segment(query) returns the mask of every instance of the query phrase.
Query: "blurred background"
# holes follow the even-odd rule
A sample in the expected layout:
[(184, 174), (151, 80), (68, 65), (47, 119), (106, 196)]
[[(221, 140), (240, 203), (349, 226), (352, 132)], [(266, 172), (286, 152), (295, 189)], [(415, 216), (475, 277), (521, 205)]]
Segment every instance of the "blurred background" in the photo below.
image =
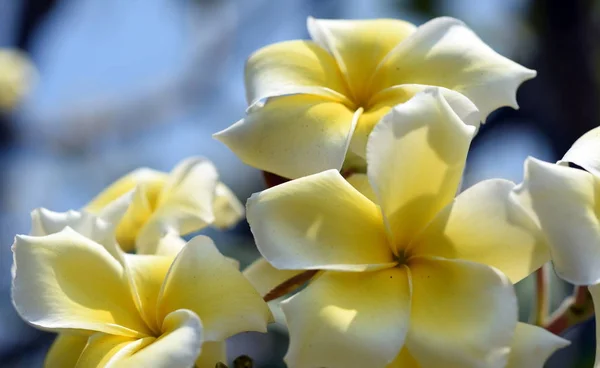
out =
[[(243, 117), (246, 106), (243, 79), (244, 61), (252, 51), (274, 42), (308, 37), (305, 18), (310, 15), (319, 18), (401, 18), (420, 24), (436, 16), (447, 15), (463, 19), (482, 39), (503, 55), (539, 72), (537, 78), (524, 84), (517, 95), (521, 110), (501, 109), (492, 114), (474, 142), (465, 176), (464, 188), (492, 176), (521, 181), (523, 160), (529, 155), (551, 161), (557, 160), (581, 134), (600, 124), (600, 41), (600, 2), (589, 0), (296, 0), (276, 1), (256, 0), (0, 0), (0, 48), (18, 48), (27, 54), (37, 69), (36, 83), (16, 107), (0, 109), (0, 367), (39, 367), (54, 336), (34, 329), (22, 322), (13, 310), (10, 300), (11, 243), (15, 234), (29, 232), (29, 211), (41, 206), (58, 211), (81, 207), (103, 188), (122, 175), (141, 166), (168, 171), (183, 158), (194, 155), (206, 156), (218, 166), (223, 181), (232, 188), (242, 201), (265, 186), (260, 172), (244, 165), (224, 146), (210, 136)], [(259, 367), (280, 367), (288, 344), (285, 332), (275, 327), (269, 334), (243, 334), (230, 339), (229, 358), (248, 353)], [(593, 320), (566, 332), (565, 337), (575, 342), (549, 360), (548, 367), (592, 367), (595, 342)], [(208, 231), (224, 253), (247, 264), (258, 257), (246, 222), (225, 233)], [(527, 320), (531, 307), (532, 279), (518, 284), (522, 320)], [(553, 307), (557, 306), (571, 288), (553, 278)]]

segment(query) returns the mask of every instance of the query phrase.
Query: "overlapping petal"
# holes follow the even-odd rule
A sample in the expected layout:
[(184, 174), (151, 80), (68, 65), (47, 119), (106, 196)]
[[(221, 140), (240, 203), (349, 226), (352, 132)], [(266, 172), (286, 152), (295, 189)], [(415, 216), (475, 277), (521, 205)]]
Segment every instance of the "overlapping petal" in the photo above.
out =
[(467, 261), (428, 257), (416, 257), (409, 260), (409, 266), (412, 277), (412, 301), (409, 330), (406, 339), (406, 345), (411, 355), (424, 367), (462, 368), (467, 367), (503, 367), (507, 359), (517, 321), (517, 305), (513, 287), (507, 278), (497, 270), (481, 264)]
[(599, 179), (582, 170), (562, 166), (544, 162), (529, 157), (525, 163), (525, 179), (514, 191), (515, 198), (526, 208), (530, 210), (531, 216), (536, 219), (545, 235), (555, 269), (559, 276), (572, 284), (587, 285), (600, 282), (600, 186)]
[(518, 323), (515, 332), (508, 361), (506, 368), (543, 368), (546, 361), (554, 352), (569, 345), (569, 341), (555, 335), (540, 327), (523, 323)]
[(327, 271), (315, 280), (304, 290), (282, 303), (290, 331), (290, 346), (285, 358), (289, 367), (328, 367), (359, 368), (384, 366), (393, 361), (403, 345), (407, 329), (411, 305), (410, 297), (411, 291), (409, 270), (404, 267), (365, 273), (352, 273)]
[[(406, 85), (394, 86), (386, 89), (373, 96), (358, 121), (350, 146), (350, 150), (361, 157), (366, 157), (366, 147), (368, 138), (373, 129), (383, 116), (389, 113), (394, 106), (404, 103), (418, 93), (431, 88), (431, 86), (415, 84), (404, 84)], [(480, 114), (475, 105), (465, 96), (455, 91), (446, 88), (438, 87), (440, 92), (448, 104), (465, 124), (479, 127), (481, 119)]]
[(466, 260), (485, 264), (500, 269), (514, 284), (533, 272), (549, 260), (550, 256), (542, 234), (538, 227), (522, 208), (510, 200), (511, 190), (515, 187), (514, 183), (505, 180), (495, 179), (478, 183), (461, 194), (434, 218), (424, 231), (415, 238), (411, 244), (409, 252), (413, 255), (427, 255)]
[(345, 82), (334, 57), (316, 43), (309, 41), (296, 40), (273, 44), (260, 49), (250, 56), (246, 64), (245, 75), (246, 96), (249, 105), (252, 106), (262, 99), (284, 95), (304, 93), (323, 97), (335, 101), (345, 101), (348, 94)]
[(522, 82), (535, 77), (536, 73), (496, 53), (462, 22), (453, 18), (441, 17), (432, 20), (422, 25), (387, 55), (385, 59), (379, 66), (373, 78), (372, 90), (381, 90), (395, 85), (410, 84), (421, 84), (445, 87), (462, 93), (475, 103), (484, 118), (492, 111), (503, 106), (518, 107), (516, 100), (516, 90)]
[(14, 304), (21, 317), (36, 327), (48, 329), (78, 329), (105, 332), (111, 334), (134, 337), (149, 335), (151, 332), (140, 317), (133, 298), (125, 270), (122, 264), (116, 259), (101, 245), (83, 236), (68, 227), (60, 232), (43, 237), (17, 236), (13, 248), (16, 270), (12, 291)]
[(302, 270), (282, 270), (274, 268), (265, 258), (259, 258), (247, 267), (243, 272), (244, 276), (248, 279), (254, 288), (263, 296), (280, 284), (305, 271)]
[(79, 334), (73, 333), (61, 333), (56, 337), (47, 354), (44, 363), (44, 367), (50, 368), (59, 367), (76, 367), (79, 358), (88, 341), (89, 336), (83, 333)]
[(256, 331), (265, 332), (267, 322), (272, 318), (267, 305), (258, 293), (231, 262), (218, 251), (210, 238), (203, 236), (198, 236), (190, 240), (174, 261), (166, 277), (160, 293), (157, 308), (158, 320), (161, 320), (171, 312), (181, 309), (188, 309), (196, 313), (203, 322), (205, 341), (222, 341), (236, 333), (244, 331)]
[(475, 128), (464, 124), (448, 104), (438, 89), (432, 88), (418, 94), (407, 102), (394, 108), (374, 129), (369, 138), (367, 150), (368, 176), (386, 219), (395, 246), (399, 248), (406, 247), (414, 236), (444, 207), (451, 202), (454, 197), (461, 179), (467, 153)]
[(390, 267), (394, 261), (392, 252), (387, 242), (382, 216), (377, 206), (357, 191), (336, 170), (330, 170), (285, 183), (253, 195), (248, 201), (247, 206), (248, 220), (259, 250), (264, 257), (276, 268), (296, 270), (301, 269), (332, 269), (354, 271), (360, 271), (370, 268)]
[(583, 168), (597, 177), (600, 177), (600, 127), (598, 127), (589, 131), (578, 139), (567, 152), (559, 163), (564, 165), (570, 162), (575, 164)]
[(225, 130), (215, 134), (214, 137), (229, 147), (246, 164), (289, 178), (296, 178), (330, 169), (341, 169), (360, 111), (354, 112), (342, 104), (311, 95), (294, 95), (268, 99), (263, 107), (249, 111), (246, 117)]
[(232, 191), (226, 185), (221, 182), (216, 184), (215, 193), (215, 197), (213, 203), (214, 220), (212, 225), (220, 229), (226, 229), (234, 226), (245, 217), (245, 209), (243, 205)]
[(214, 195), (218, 180), (218, 175), (216, 169), (212, 163), (202, 158), (191, 158), (183, 161), (174, 168), (170, 174), (167, 181), (161, 189), (155, 204), (155, 209), (150, 217), (140, 230), (136, 240), (137, 249), (138, 253), (147, 254), (154, 254), (156, 250), (156, 241), (166, 234), (170, 229), (176, 229), (178, 233), (184, 235), (203, 228), (214, 221), (213, 205)]
[(351, 20), (335, 20), (317, 19), (309, 17), (307, 23), (308, 30), (313, 40), (335, 57), (338, 64), (345, 77), (355, 103), (357, 107), (368, 102), (368, 89), (371, 77), (379, 64), (390, 51), (403, 40), (407, 38), (417, 28), (409, 22), (393, 19)]

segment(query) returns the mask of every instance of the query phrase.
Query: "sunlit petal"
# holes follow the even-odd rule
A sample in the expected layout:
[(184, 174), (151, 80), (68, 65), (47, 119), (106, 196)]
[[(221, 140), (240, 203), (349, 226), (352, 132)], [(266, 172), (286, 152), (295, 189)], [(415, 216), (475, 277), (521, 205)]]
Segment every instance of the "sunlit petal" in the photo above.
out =
[(301, 95), (270, 98), (263, 107), (250, 111), (246, 117), (225, 130), (214, 135), (214, 137), (229, 147), (245, 164), (288, 178), (296, 178), (330, 169), (341, 169), (357, 119), (361, 111), (354, 112), (342, 104), (314, 96)]
[(211, 162), (202, 158), (194, 157), (185, 160), (178, 164), (171, 172), (156, 200), (155, 209), (138, 234), (136, 241), (136, 246), (138, 253), (147, 254), (155, 254), (158, 240), (172, 229), (183, 235), (200, 230), (214, 221), (213, 202), (218, 176), (216, 169)]
[(563, 348), (569, 345), (569, 341), (555, 335), (540, 327), (523, 323), (518, 323), (515, 332), (508, 361), (506, 368), (543, 368), (546, 361), (556, 350)]
[(440, 258), (417, 257), (410, 259), (409, 266), (412, 277), (413, 291), (409, 331), (406, 340), (406, 346), (414, 358), (424, 367), (462, 368), (467, 367), (503, 367), (506, 361), (517, 322), (517, 305), (513, 287), (507, 278), (497, 270), (477, 263), (459, 260), (447, 260)]
[(374, 129), (369, 138), (367, 149), (368, 177), (385, 216), (396, 247), (401, 248), (407, 246), (412, 238), (444, 207), (451, 202), (454, 197), (461, 179), (468, 150), (475, 128), (464, 124), (448, 104), (438, 89), (431, 88), (414, 96), (411, 100), (394, 108)]
[(310, 284), (307, 288), (282, 303), (290, 332), (290, 346), (285, 358), (286, 363), (291, 367), (339, 367), (348, 368), (381, 367), (393, 361), (403, 345), (408, 325), (410, 310), (410, 278), (407, 268), (401, 267), (366, 273), (346, 273), (330, 271), (324, 273)]
[(440, 17), (425, 23), (395, 48), (380, 65), (373, 80), (373, 89), (380, 90), (396, 85), (416, 83), (444, 87), (458, 91), (466, 96), (475, 103), (484, 118), (492, 111), (503, 106), (518, 107), (516, 100), (516, 90), (522, 82), (535, 77), (536, 73), (496, 53), (462, 22), (448, 17)]
[(393, 48), (415, 31), (416, 27), (410, 23), (401, 20), (391, 19), (356, 20), (328, 20), (309, 17), (307, 22), (308, 30), (312, 39), (334, 56), (349, 85), (353, 98), (357, 106), (368, 101), (369, 84), (373, 74), (378, 65)]
[(514, 190), (515, 198), (526, 208), (530, 210), (530, 215), (536, 219), (545, 235), (556, 271), (562, 278), (571, 283), (582, 285), (594, 284), (600, 281), (600, 223), (598, 218), (600, 213), (600, 180), (585, 171), (544, 162), (530, 157), (525, 164), (525, 181)]
[(333, 100), (343, 101), (348, 92), (345, 86), (343, 78), (334, 58), (323, 48), (311, 41), (296, 40), (277, 43), (265, 47), (252, 54), (246, 63), (245, 76), (246, 95), (249, 106), (265, 98), (300, 93), (318, 95)]
[(253, 195), (247, 202), (248, 220), (259, 250), (264, 257), (277, 268), (294, 270), (303, 269), (335, 269), (353, 271), (361, 271), (371, 267), (387, 267), (393, 261), (393, 255), (387, 241), (381, 214), (378, 207), (357, 191), (335, 169), (285, 183)]
[(13, 248), (16, 270), (12, 292), (14, 304), (21, 317), (36, 327), (48, 329), (79, 329), (97, 331), (126, 336), (143, 336), (151, 333), (139, 315), (123, 265), (118, 261), (101, 245), (84, 237), (70, 228), (66, 228), (61, 232), (43, 237), (17, 236)]
[(559, 163), (564, 164), (573, 163), (583, 168), (598, 177), (600, 177), (600, 127), (598, 127), (589, 131), (577, 140), (564, 156)]
[(71, 367), (75, 367), (80, 356), (88, 341), (89, 335), (83, 333), (79, 334), (69, 333), (60, 333), (56, 338), (50, 348), (46, 356), (44, 363), (44, 367), (48, 368)]
[(245, 331), (255, 331), (266, 332), (266, 324), (271, 318), (270, 312), (267, 305), (250, 283), (228, 259), (218, 252), (212, 240), (204, 236), (198, 236), (190, 240), (174, 261), (169, 271), (161, 291), (157, 308), (159, 320), (173, 311), (181, 309), (188, 309), (193, 311), (199, 316), (203, 323), (206, 341), (221, 341), (237, 333)]
[(411, 243), (409, 252), (414, 255), (428, 255), (468, 260), (499, 268), (514, 284), (533, 272), (549, 260), (550, 256), (541, 232), (534, 222), (520, 206), (514, 204), (509, 198), (514, 183), (505, 180), (495, 179), (478, 183), (459, 195), (456, 200), (439, 213), (421, 234)]

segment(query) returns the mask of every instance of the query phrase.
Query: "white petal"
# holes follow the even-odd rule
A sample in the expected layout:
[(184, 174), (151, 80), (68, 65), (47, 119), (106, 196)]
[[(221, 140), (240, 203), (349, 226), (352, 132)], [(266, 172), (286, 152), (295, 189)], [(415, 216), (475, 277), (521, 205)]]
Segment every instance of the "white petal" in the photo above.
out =
[(515, 332), (508, 362), (505, 368), (543, 368), (546, 361), (554, 352), (569, 345), (569, 341), (555, 335), (540, 327), (523, 323), (518, 323)]
[(579, 138), (567, 152), (559, 163), (564, 165), (570, 162), (576, 164), (596, 176), (600, 178), (600, 127), (598, 127), (589, 131)]
[(451, 108), (437, 88), (430, 88), (416, 95), (406, 103), (397, 106), (381, 120), (370, 135), (367, 148), (368, 177), (386, 218), (395, 246), (399, 248), (406, 247), (414, 236), (443, 208), (452, 201), (459, 186), (469, 146), (476, 128), (464, 124)]
[(598, 218), (600, 211), (600, 184), (597, 178), (585, 171), (548, 163), (529, 157), (525, 163), (525, 181), (514, 189), (514, 198), (523, 205), (537, 221), (545, 235), (555, 269), (559, 276), (569, 282), (579, 285), (588, 285), (600, 282), (600, 222)]

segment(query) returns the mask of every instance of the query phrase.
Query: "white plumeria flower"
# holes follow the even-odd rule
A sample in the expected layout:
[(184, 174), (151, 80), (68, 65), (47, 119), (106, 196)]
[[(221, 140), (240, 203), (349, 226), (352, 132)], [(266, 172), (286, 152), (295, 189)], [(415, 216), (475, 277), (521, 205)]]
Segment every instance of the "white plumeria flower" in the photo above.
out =
[(77, 212), (57, 213), (42, 209), (32, 212), (33, 223), (31, 236), (17, 236), (13, 248), (15, 265), (12, 292), (13, 302), (20, 316), (35, 327), (60, 333), (46, 357), (46, 367), (115, 367), (120, 366), (159, 367), (186, 367), (213, 368), (217, 362), (225, 361), (225, 339), (239, 332), (248, 331), (266, 332), (266, 325), (271, 318), (268, 308), (258, 293), (231, 262), (219, 252), (208, 237), (198, 236), (189, 241), (176, 256), (125, 254), (114, 240), (114, 228), (111, 224), (90, 214)]

